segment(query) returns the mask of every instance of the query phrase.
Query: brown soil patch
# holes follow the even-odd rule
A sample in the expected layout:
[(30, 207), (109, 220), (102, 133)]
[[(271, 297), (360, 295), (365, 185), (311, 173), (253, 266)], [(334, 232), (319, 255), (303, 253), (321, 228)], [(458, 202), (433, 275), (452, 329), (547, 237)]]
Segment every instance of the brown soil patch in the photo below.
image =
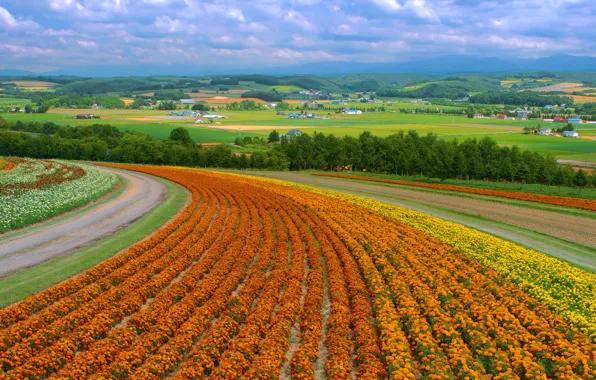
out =
[(574, 95), (570, 95), (574, 100), (576, 102), (596, 102), (596, 96), (592, 96)]
[(257, 103), (262, 103), (260, 104), (266, 103), (268, 103), (260, 99), (254, 98), (230, 98), (218, 96), (216, 97), (201, 99), (208, 103), (213, 104), (228, 104), (236, 102), (240, 102), (243, 100), (251, 100)]
[(584, 85), (581, 83), (562, 82), (564, 83), (555, 84), (531, 89), (529, 91), (543, 92), (560, 91), (564, 91), (568, 89), (573, 88), (581, 87)]
[(191, 98), (195, 99), (199, 98), (200, 99), (205, 98), (209, 98), (213, 96), (214, 92), (190, 92), (188, 93), (187, 94), (192, 97)]
[(591, 91), (596, 90), (596, 88), (592, 87), (572, 87), (574, 88), (569, 88), (564, 90), (564, 92), (569, 93), (577, 92), (582, 91)]
[(154, 96), (155, 92), (149, 92), (141, 94), (143, 96), (151, 97)]
[(125, 105), (129, 105), (133, 103), (134, 103), (134, 99), (125, 98), (121, 98), (121, 99), (124, 103)]
[(6, 83), (13, 83), (18, 86), (21, 87), (42, 87), (46, 88), (56, 84), (56, 83), (41, 81), (15, 81), (13, 82), (3, 82)]

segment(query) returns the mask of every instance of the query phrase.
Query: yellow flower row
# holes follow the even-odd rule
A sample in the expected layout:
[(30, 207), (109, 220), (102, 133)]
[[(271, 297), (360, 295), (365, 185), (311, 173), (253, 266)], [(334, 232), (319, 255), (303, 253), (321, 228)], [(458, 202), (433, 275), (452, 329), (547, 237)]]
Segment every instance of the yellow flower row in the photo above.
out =
[(560, 314), (571, 324), (589, 336), (592, 341), (596, 342), (596, 274), (590, 273), (560, 260), (462, 225), (409, 209), (361, 197), (280, 180), (256, 177), (250, 179), (274, 183), (317, 193), (333, 198), (350, 202), (370, 209), (384, 216), (408, 225), (458, 249), (463, 253), (487, 266), (516, 283), (525, 291)]

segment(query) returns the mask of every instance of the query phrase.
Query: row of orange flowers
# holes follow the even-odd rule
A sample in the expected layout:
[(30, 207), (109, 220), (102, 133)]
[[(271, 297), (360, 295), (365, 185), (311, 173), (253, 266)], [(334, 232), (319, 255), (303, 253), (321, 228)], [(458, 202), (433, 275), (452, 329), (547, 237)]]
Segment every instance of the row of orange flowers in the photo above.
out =
[(453, 191), (467, 193), (505, 198), (535, 202), (560, 206), (572, 207), (587, 210), (596, 211), (596, 200), (591, 200), (557, 196), (499, 190), (482, 189), (469, 187), (443, 184), (396, 180), (339, 174), (314, 174), (319, 176), (357, 180), (382, 183), (390, 184), (403, 185), (432, 189)]
[[(174, 168), (131, 167), (137, 170), (171, 179), (188, 187), (193, 193), (192, 207), (160, 241), (133, 247), (89, 272), (81, 283), (75, 278), (40, 297), (0, 311), (3, 323), (0, 379), (36, 378), (77, 379), (89, 377), (145, 379), (240, 378), (312, 378), (324, 375), (330, 378), (484, 378), (596, 378), (596, 345), (522, 290), (493, 271), (420, 232), (356, 205), (271, 181), (233, 175)], [(8, 310), (20, 311), (13, 318)]]
[[(292, 188), (282, 189), (271, 182), (239, 177), (257, 186), (266, 188), (277, 186), (277, 191), (313, 210), (351, 246), (352, 254), (357, 258), (371, 290), (389, 375), (393, 377), (414, 378), (420, 374), (432, 378), (477, 378), (489, 375), (502, 378), (518, 376), (572, 378), (596, 378), (596, 346), (584, 335), (576, 331), (560, 317), (527, 295), (518, 287), (497, 274), (446, 245), (438, 242), (413, 229), (338, 200), (330, 201), (324, 197)], [(375, 303), (375, 293), (384, 303)]]
[[(100, 277), (97, 282), (88, 285), (96, 290), (97, 297), (85, 297), (87, 288), (59, 300), (49, 307), (23, 321), (17, 323), (2, 331), (3, 336), (14, 340), (7, 350), (3, 350), (0, 356), (4, 370), (11, 375), (54, 372), (57, 368), (48, 361), (44, 361), (49, 357), (55, 357), (55, 351), (66, 344), (76, 350), (85, 348), (96, 339), (105, 334), (116, 322), (138, 310), (148, 298), (155, 295), (192, 262), (191, 258), (186, 255), (189, 246), (194, 245), (203, 232), (212, 222), (201, 213), (192, 213), (191, 217), (185, 216), (190, 223), (176, 226), (174, 230), (178, 238), (166, 239), (164, 243), (156, 242), (153, 248), (128, 261), (122, 266), (105, 277)], [(136, 253), (133, 246), (132, 252), (126, 252), (107, 263), (120, 264), (122, 258), (128, 258)], [(78, 288), (79, 283), (74, 283), (72, 288)], [(107, 265), (105, 269), (112, 269), (112, 265)], [(67, 305), (71, 307), (66, 309), (62, 305)], [(197, 201), (201, 198), (197, 192)], [(171, 228), (164, 231), (172, 232)], [(156, 234), (157, 239), (162, 234)], [(17, 311), (20, 305), (15, 305)], [(215, 203), (211, 208), (215, 210)]]

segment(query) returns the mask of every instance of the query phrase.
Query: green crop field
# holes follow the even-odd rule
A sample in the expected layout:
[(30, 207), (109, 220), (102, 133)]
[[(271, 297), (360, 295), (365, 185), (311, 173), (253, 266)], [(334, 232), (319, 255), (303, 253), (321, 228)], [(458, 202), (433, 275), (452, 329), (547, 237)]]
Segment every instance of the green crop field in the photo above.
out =
[(29, 104), (31, 104), (31, 101), (29, 99), (13, 98), (8, 97), (0, 96), (0, 106), (23, 106)]
[[(159, 139), (166, 139), (172, 129), (181, 126), (188, 129), (192, 138), (197, 142), (232, 142), (237, 136), (266, 136), (274, 129), (283, 134), (293, 128), (301, 129), (304, 133), (332, 133), (336, 136), (357, 136), (365, 130), (379, 136), (387, 136), (400, 131), (416, 130), (421, 135), (433, 133), (445, 139), (481, 138), (487, 136), (494, 138), (499, 144), (506, 146), (516, 145), (523, 149), (554, 155), (558, 158), (592, 162), (596, 162), (596, 140), (588, 139), (596, 134), (596, 126), (592, 125), (577, 126), (580, 133), (586, 139), (572, 139), (553, 137), (525, 135), (521, 132), (524, 126), (558, 126), (535, 120), (526, 121), (485, 119), (470, 119), (464, 116), (417, 114), (407, 114), (396, 112), (366, 112), (361, 115), (347, 115), (332, 113), (325, 111), (313, 111), (317, 118), (292, 119), (278, 115), (272, 110), (242, 111), (220, 111), (215, 112), (228, 117), (217, 124), (195, 125), (193, 118), (169, 118), (170, 111), (144, 110), (87, 110), (59, 109), (45, 114), (2, 114), (9, 121), (19, 120), (44, 122), (51, 121), (61, 125), (88, 125), (98, 123), (112, 124), (122, 130), (142, 132)], [(82, 120), (75, 120), (76, 114), (91, 112), (101, 117), (100, 119)]]

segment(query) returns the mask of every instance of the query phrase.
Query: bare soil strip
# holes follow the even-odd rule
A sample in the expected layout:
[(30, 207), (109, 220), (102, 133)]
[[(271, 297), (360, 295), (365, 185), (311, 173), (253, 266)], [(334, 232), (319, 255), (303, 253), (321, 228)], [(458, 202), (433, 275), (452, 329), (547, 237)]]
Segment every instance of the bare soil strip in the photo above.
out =
[(149, 176), (140, 173), (130, 172), (109, 168), (103, 169), (113, 171), (126, 178), (129, 182), (128, 188), (117, 198), (106, 202), (81, 214), (75, 214), (65, 218), (60, 218), (30, 232), (0, 241), (0, 276), (4, 276), (10, 273), (35, 265), (66, 253), (72, 250), (86, 246), (129, 225), (144, 215), (163, 201), (166, 189), (163, 183)]

